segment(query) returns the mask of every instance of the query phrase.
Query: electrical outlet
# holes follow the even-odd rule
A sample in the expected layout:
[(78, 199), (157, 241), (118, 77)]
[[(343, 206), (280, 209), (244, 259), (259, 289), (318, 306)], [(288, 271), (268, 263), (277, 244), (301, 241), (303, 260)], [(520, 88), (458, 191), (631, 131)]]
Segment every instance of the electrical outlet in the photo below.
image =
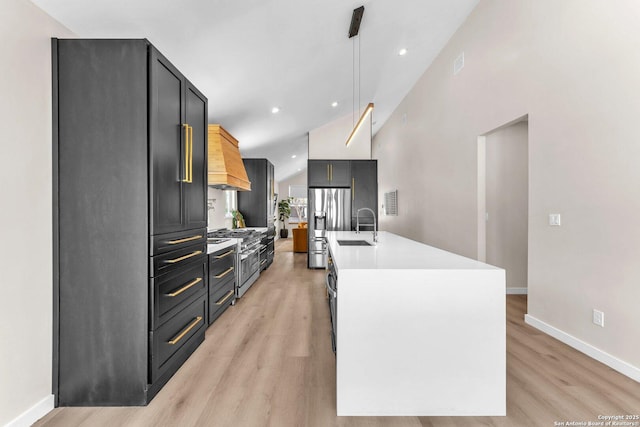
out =
[(549, 214), (549, 225), (552, 226), (560, 226), (561, 224), (561, 215), (559, 214)]
[(601, 327), (604, 327), (604, 312), (594, 309), (593, 310), (593, 323)]

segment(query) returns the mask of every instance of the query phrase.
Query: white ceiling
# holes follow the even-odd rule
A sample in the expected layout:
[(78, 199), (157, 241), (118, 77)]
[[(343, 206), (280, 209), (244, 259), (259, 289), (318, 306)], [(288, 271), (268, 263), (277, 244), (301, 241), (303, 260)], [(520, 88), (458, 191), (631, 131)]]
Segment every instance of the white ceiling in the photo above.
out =
[[(274, 163), (277, 181), (284, 179), (307, 167), (307, 132), (346, 115), (358, 115), (358, 88), (361, 107), (374, 101), (373, 134), (379, 129), (475, 6), (478, 0), (216, 0), (31, 0), (79, 36), (85, 38), (147, 38), (209, 98), (209, 123), (220, 123), (239, 140), (242, 155), (246, 157), (267, 157)], [(362, 5), (366, 6), (359, 36), (349, 40), (347, 35), (353, 9)], [(354, 82), (354, 69), (360, 71), (360, 84)], [(406, 56), (397, 55), (400, 48), (408, 49)], [(279, 114), (270, 113), (273, 106), (281, 108)], [(330, 107), (335, 100), (339, 107)]]

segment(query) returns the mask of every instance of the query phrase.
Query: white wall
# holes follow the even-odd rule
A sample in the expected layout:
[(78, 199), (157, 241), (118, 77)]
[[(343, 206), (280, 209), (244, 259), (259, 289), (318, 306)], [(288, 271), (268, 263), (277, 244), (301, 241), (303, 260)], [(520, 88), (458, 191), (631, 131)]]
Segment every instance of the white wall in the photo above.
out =
[[(5, 425), (35, 405), (41, 404), (32, 414), (52, 406), (52, 161), (51, 37), (71, 37), (71, 33), (31, 3), (23, 0), (3, 0), (0, 4), (0, 57), (2, 73), (0, 80), (0, 123), (2, 152), (0, 170), (0, 198), (2, 205), (0, 212), (0, 233), (3, 243), (0, 247), (0, 266), (3, 295), (0, 301), (0, 425)], [(29, 422), (28, 416), (21, 421)]]
[(485, 221), (486, 227), (486, 262), (506, 269), (506, 288), (527, 288), (528, 244), (527, 234), (528, 230), (528, 126), (527, 122), (520, 122), (492, 132), (485, 137), (486, 157), (486, 178), (485, 182), (486, 196), (486, 212), (489, 218)]
[(354, 116), (350, 114), (309, 132), (309, 140), (308, 159), (371, 159), (371, 122), (375, 109), (372, 113), (368, 115), (364, 123), (357, 132), (349, 146), (345, 145), (349, 135), (353, 129), (355, 123), (359, 119), (359, 115)]
[(208, 228), (213, 229), (226, 228), (228, 224), (224, 217), (227, 210), (226, 196), (225, 191), (212, 187), (208, 187)]
[[(477, 137), (528, 113), (529, 117), (529, 314), (556, 329), (631, 365), (637, 374), (640, 361), (640, 313), (640, 230), (638, 184), (640, 180), (640, 128), (637, 124), (640, 111), (640, 55), (636, 54), (640, 37), (640, 3), (636, 0), (605, 2), (598, 0), (538, 0), (532, 1), (482, 0), (373, 140), (374, 158), (378, 159), (380, 193), (398, 187), (399, 217), (380, 217), (380, 227), (470, 257), (477, 256)], [(606, 328), (592, 325), (591, 316), (594, 307), (606, 312)], [(466, 66), (455, 77), (452, 72), (454, 60), (464, 50)], [(548, 213), (562, 213), (562, 227), (549, 227)], [(406, 112), (406, 125), (401, 121)]]

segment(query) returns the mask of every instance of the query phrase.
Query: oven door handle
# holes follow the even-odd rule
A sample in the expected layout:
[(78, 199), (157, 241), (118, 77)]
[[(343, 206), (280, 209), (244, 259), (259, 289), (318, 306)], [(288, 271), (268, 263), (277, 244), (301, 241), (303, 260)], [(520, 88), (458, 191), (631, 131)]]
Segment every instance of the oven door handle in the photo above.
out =
[(326, 283), (327, 291), (328, 291), (330, 295), (332, 295), (334, 299), (337, 298), (337, 291), (331, 287), (330, 281), (331, 273), (328, 273), (326, 277)]
[(259, 252), (259, 248), (256, 249), (254, 249), (248, 252), (244, 253), (241, 254), (241, 259), (244, 260), (249, 257)]

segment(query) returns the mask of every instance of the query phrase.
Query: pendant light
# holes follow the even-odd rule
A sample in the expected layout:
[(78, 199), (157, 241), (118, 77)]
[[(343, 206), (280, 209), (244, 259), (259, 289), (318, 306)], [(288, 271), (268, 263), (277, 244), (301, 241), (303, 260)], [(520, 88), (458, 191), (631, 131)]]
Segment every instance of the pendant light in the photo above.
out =
[[(364, 6), (361, 6), (353, 10), (352, 18), (348, 35), (350, 39), (358, 35), (360, 24), (361, 23), (364, 11)], [(355, 125), (348, 138), (345, 145), (348, 146), (351, 142), (369, 115), (372, 111), (374, 107), (374, 103), (369, 103)], [(359, 110), (360, 90), (360, 39), (358, 39), (358, 107)], [(356, 72), (354, 64), (353, 71), (353, 78), (354, 82), (353, 85), (354, 94), (353, 98), (354, 112), (355, 117), (355, 103), (356, 105), (355, 97), (355, 74)], [(355, 39), (354, 41), (354, 58), (355, 56)]]

